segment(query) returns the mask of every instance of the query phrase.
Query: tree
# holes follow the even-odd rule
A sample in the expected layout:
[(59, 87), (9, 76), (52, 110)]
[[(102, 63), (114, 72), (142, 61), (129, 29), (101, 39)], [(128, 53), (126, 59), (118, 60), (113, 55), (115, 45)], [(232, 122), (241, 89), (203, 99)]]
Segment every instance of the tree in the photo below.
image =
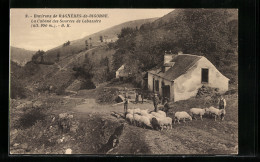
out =
[[(32, 62), (37, 63), (43, 63), (44, 61), (44, 56), (43, 56), (45, 52), (41, 50), (38, 50), (32, 57)], [(40, 57), (41, 57), (39, 62), (38, 60), (39, 56)]]
[(118, 36), (118, 38), (123, 38), (134, 33), (136, 30), (132, 28), (128, 27), (124, 28), (123, 29), (122, 27), (121, 32)]
[(86, 51), (87, 49), (88, 51), (89, 47), (88, 40), (85, 40)]
[(90, 41), (89, 44), (89, 48), (92, 48), (92, 41), (91, 43), (92, 39), (90, 36), (89, 41)]
[(77, 72), (73, 75), (77, 78), (79, 78), (83, 80), (83, 85), (82, 83), (81, 89), (92, 89), (96, 87), (92, 80), (94, 76), (94, 69), (93, 71), (94, 66), (93, 62), (89, 59), (88, 55), (86, 53), (84, 61), (82, 65), (73, 67), (73, 71)]
[(69, 46), (70, 45), (70, 41), (68, 41), (62, 45), (64, 46), (62, 47)]

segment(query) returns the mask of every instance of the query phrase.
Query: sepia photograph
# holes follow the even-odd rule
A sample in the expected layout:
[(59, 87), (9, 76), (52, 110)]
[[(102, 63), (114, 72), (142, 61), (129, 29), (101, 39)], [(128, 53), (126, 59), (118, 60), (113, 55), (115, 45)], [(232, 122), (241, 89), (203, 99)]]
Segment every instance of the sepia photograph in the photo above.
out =
[(220, 8), (216, 9), (196, 8), (189, 9), (173, 8), (130, 9), (118, 8), (29, 8), (10, 8), (9, 93), (9, 155), (36, 155), (40, 154), (55, 155), (59, 154), (86, 155), (166, 155), (174, 156), (181, 155), (237, 155), (239, 151), (238, 122), (238, 22), (238, 9)]

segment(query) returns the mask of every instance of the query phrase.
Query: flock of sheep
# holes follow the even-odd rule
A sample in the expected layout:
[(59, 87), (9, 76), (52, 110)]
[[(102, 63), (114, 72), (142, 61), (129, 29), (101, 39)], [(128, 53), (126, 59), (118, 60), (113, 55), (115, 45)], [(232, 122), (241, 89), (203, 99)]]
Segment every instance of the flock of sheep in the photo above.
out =
[(174, 122), (171, 117), (167, 117), (165, 112), (160, 110), (157, 112), (148, 112), (148, 109), (144, 110), (138, 109), (140, 108), (133, 109), (129, 109), (127, 110), (126, 119), (130, 124), (140, 127), (145, 128), (149, 128), (157, 130), (170, 129), (172, 129), (172, 123), (174, 123), (175, 125), (176, 120), (179, 124), (182, 119), (184, 123), (186, 118), (187, 119), (192, 120), (192, 118), (196, 119), (197, 120), (195, 116), (200, 116), (200, 119), (203, 120), (202, 117), (205, 113), (207, 113), (214, 116), (216, 122), (217, 117), (220, 117), (222, 121), (223, 120), (226, 113), (225, 109), (217, 109), (212, 106), (208, 108), (192, 108), (190, 109), (190, 113), (188, 113), (184, 111), (176, 112), (174, 115)]

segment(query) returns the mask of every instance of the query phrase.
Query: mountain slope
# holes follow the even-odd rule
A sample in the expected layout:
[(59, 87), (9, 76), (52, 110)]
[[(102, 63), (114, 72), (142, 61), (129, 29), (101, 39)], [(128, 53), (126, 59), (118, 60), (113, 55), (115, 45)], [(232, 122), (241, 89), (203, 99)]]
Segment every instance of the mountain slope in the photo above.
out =
[[(96, 46), (103, 44), (105, 44), (100, 42), (100, 36), (103, 36), (103, 39), (106, 39), (108, 43), (109, 42), (117, 40), (117, 34), (119, 34), (122, 28), (128, 27), (135, 28), (137, 27), (138, 28), (143, 24), (148, 22), (152, 22), (158, 18), (152, 18), (148, 19), (144, 19), (131, 21), (120, 24), (112, 27), (93, 34), (77, 40), (71, 41), (69, 46), (64, 46), (66, 47), (60, 46), (46, 51), (45, 58), (47, 60), (50, 62), (54, 62), (54, 61), (56, 58), (58, 53), (59, 53), (61, 58), (67, 57), (67, 56), (71, 55), (76, 54), (86, 49), (86, 45), (85, 43), (86, 39), (89, 43), (91, 43), (93, 47)], [(91, 39), (91, 40), (89, 39), (90, 37)]]
[(11, 60), (15, 62), (19, 65), (24, 66), (27, 62), (31, 60), (32, 56), (32, 55), (36, 53), (36, 51), (32, 51), (21, 48), (13, 47), (11, 45), (10, 52)]

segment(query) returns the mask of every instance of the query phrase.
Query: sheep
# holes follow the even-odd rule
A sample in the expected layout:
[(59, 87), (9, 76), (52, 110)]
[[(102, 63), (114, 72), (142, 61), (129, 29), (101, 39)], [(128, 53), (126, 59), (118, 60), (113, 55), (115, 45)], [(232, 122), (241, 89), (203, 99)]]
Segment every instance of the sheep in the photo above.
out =
[(151, 122), (150, 122), (149, 118), (145, 116), (141, 116), (140, 119), (140, 126), (144, 127), (143, 128), (147, 127), (152, 128)]
[(192, 122), (192, 117), (186, 112), (184, 111), (180, 111), (182, 112), (177, 112), (175, 113), (174, 122), (175, 124), (176, 119), (180, 125), (179, 119), (180, 120), (181, 119), (183, 119), (184, 124), (185, 123), (185, 119), (187, 118), (191, 120)]
[(152, 115), (155, 117), (159, 118), (163, 118), (164, 116), (161, 114), (157, 112), (151, 112), (151, 116)]
[(166, 117), (166, 113), (164, 111), (158, 110), (160, 111), (156, 112), (165, 117)]
[(207, 108), (201, 109), (203, 108), (191, 108), (190, 111), (191, 116), (194, 117), (195, 120), (197, 120), (195, 116), (193, 115), (199, 115), (201, 120), (203, 121), (202, 117), (205, 113), (209, 111), (209, 109)]
[(163, 117), (165, 118), (158, 118), (160, 119), (157, 118), (158, 121), (160, 125), (161, 129), (162, 131), (164, 127), (165, 126), (168, 131), (169, 128), (172, 129), (172, 118), (168, 117)]
[(144, 115), (150, 120), (151, 123), (153, 117), (155, 117), (151, 114), (146, 114), (148, 115)]
[(140, 113), (140, 108), (135, 108), (137, 109), (133, 109), (133, 113), (135, 114)]
[(133, 116), (134, 120), (134, 124), (137, 126), (141, 125), (140, 124), (140, 120), (141, 116), (137, 114), (134, 114)]
[(133, 114), (128, 113), (126, 116), (126, 120), (131, 124), (133, 124), (134, 120), (134, 118)]
[(153, 116), (151, 123), (151, 124), (153, 128), (153, 129), (157, 130), (161, 130), (162, 129), (160, 124), (159, 123), (158, 119), (154, 117)]
[(149, 115), (148, 114), (148, 109), (144, 110), (140, 110), (140, 114), (143, 116)]
[(220, 109), (214, 108), (212, 105), (209, 109), (209, 113), (213, 115), (214, 115), (215, 119), (215, 122), (217, 117), (221, 117), (221, 120), (224, 120), (224, 117), (226, 113), (225, 109)]
[(129, 114), (134, 114), (134, 110), (132, 109), (128, 109), (127, 112)]

